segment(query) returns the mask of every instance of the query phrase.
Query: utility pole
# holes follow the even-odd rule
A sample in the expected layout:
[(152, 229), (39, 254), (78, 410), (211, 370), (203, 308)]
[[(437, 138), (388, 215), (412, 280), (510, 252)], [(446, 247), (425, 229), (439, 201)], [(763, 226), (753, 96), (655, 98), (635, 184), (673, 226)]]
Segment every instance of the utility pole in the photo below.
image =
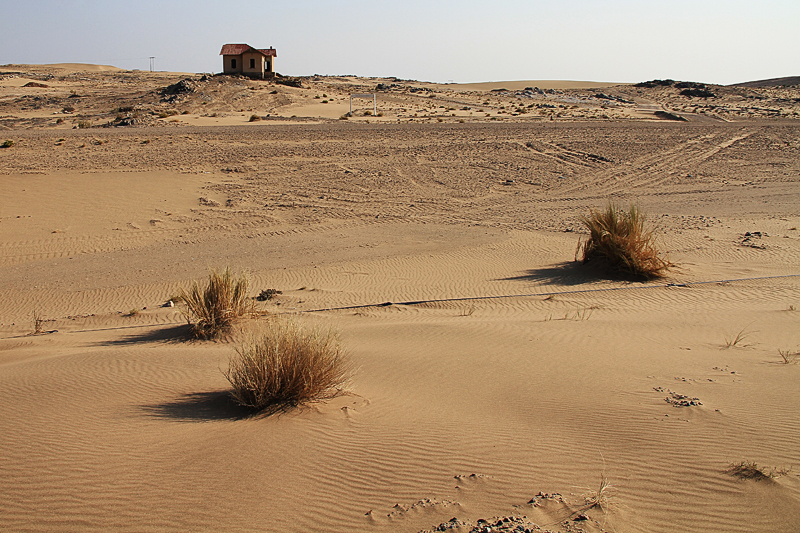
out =
[(155, 56), (151, 56), (149, 57), (150, 63), (150, 71), (153, 72), (154, 70), (154, 62)]

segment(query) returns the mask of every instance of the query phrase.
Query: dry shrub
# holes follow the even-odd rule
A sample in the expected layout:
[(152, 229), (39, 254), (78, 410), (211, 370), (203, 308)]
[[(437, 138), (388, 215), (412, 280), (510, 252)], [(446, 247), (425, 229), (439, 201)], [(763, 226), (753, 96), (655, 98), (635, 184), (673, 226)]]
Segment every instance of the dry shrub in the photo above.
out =
[(44, 321), (43, 317), (34, 309), (33, 316), (33, 320), (34, 328), (33, 335), (38, 335), (44, 333), (43, 327)]
[(743, 479), (752, 479), (758, 481), (772, 480), (772, 479), (783, 476), (789, 473), (789, 469), (779, 468), (760, 467), (757, 463), (750, 461), (743, 461), (738, 463), (731, 463), (725, 471), (726, 474)]
[(646, 228), (645, 222), (646, 216), (634, 205), (627, 211), (610, 204), (602, 211), (590, 210), (589, 217), (582, 217), (582, 222), (590, 234), (588, 240), (579, 243), (578, 252), (582, 254), (582, 263), (595, 266), (611, 275), (630, 278), (649, 279), (662, 276), (672, 265), (669, 261), (661, 257), (655, 242), (654, 230)]
[(344, 391), (350, 375), (351, 369), (337, 334), (331, 330), (305, 330), (293, 322), (273, 321), (260, 336), (253, 337), (236, 348), (237, 355), (231, 358), (228, 369), (223, 373), (233, 387), (232, 396), (240, 404), (259, 411), (272, 407), (294, 406), (305, 403), (333, 398)]
[(248, 280), (247, 276), (243, 274), (235, 276), (228, 267), (221, 272), (211, 269), (207, 286), (202, 289), (196, 280), (188, 291), (181, 290), (179, 297), (180, 302), (187, 307), (185, 313), (192, 328), (192, 333), (196, 338), (209, 339), (217, 338), (228, 331), (235, 320), (253, 312), (254, 308), (253, 301), (247, 298)]

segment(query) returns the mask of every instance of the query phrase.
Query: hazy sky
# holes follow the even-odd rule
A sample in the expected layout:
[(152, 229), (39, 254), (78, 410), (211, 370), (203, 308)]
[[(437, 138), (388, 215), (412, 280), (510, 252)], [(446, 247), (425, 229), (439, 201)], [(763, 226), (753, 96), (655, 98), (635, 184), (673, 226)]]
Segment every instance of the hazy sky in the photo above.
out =
[(279, 51), (275, 69), (285, 75), (352, 74), (363, 76), (391, 76), (428, 81), (455, 82), (555, 79), (631, 82), (664, 78), (725, 84), (765, 78), (800, 75), (800, 0), (610, 0), (606, 1), (476, 0), (326, 0), (214, 0), (126, 0), (0, 0), (0, 64), (73, 62), (107, 64), (129, 69), (149, 70), (149, 56), (155, 56), (155, 70), (190, 72), (219, 72), (222, 66), (219, 51), (223, 43), (246, 43), (259, 48), (274, 47)]

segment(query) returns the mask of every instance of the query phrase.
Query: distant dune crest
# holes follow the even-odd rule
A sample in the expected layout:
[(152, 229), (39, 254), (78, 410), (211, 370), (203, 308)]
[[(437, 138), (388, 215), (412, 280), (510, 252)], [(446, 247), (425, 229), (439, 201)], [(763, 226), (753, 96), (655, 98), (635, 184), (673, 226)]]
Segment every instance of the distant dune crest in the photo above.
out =
[(792, 76), (788, 77), (776, 78), (752, 81), (733, 84), (730, 86), (755, 88), (760, 87), (770, 87), (785, 86), (800, 85), (800, 76)]

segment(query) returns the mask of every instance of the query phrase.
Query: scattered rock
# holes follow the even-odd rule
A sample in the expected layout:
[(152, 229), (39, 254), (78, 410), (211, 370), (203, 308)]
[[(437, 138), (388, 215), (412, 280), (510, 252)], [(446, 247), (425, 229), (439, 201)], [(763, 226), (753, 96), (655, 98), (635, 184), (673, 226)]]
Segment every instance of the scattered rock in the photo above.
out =
[(564, 503), (565, 501), (563, 497), (560, 493), (545, 493), (540, 491), (540, 492), (530, 499), (527, 503), (532, 505), (535, 507), (539, 506), (543, 500), (549, 500), (556, 501), (560, 503)]
[(257, 301), (264, 301), (271, 300), (277, 295), (282, 294), (282, 291), (272, 288), (262, 290), (256, 298)]
[(123, 127), (128, 126), (132, 126), (136, 124), (136, 119), (135, 119), (131, 117), (126, 117), (128, 118), (124, 118), (113, 124), (116, 127), (122, 126)]
[(706, 89), (696, 89), (688, 88), (681, 91), (679, 95), (690, 97), (711, 98), (715, 98), (717, 95)]
[(694, 397), (690, 397), (686, 395), (681, 394), (670, 391), (668, 391), (669, 396), (665, 397), (665, 401), (670, 404), (674, 407), (681, 407), (698, 406), (702, 405), (698, 398)]
[(686, 118), (679, 115), (668, 112), (661, 110), (654, 112), (654, 115), (660, 118), (677, 121), (687, 121)]
[(275, 79), (275, 83), (291, 87), (299, 88), (303, 87), (300, 79), (296, 78), (284, 77), (279, 77)]
[(737, 242), (739, 246), (748, 247), (762, 250), (766, 249), (766, 245), (761, 242), (762, 237), (767, 237), (768, 235), (766, 232), (756, 231), (754, 232), (746, 232), (743, 236), (739, 237)]
[(201, 206), (214, 207), (219, 207), (221, 204), (215, 200), (209, 199), (205, 197), (200, 197), (199, 199), (199, 203)]
[(706, 89), (706, 85), (702, 83), (690, 82), (679, 82), (674, 85), (675, 88), (684, 89)]
[(643, 88), (668, 87), (673, 86), (675, 82), (671, 79), (662, 80), (657, 79), (649, 81), (642, 82), (635, 84), (634, 87)]
[(174, 84), (168, 86), (162, 90), (162, 95), (174, 95), (185, 94), (190, 93), (194, 91), (194, 86), (193, 81), (187, 78), (180, 81)]

